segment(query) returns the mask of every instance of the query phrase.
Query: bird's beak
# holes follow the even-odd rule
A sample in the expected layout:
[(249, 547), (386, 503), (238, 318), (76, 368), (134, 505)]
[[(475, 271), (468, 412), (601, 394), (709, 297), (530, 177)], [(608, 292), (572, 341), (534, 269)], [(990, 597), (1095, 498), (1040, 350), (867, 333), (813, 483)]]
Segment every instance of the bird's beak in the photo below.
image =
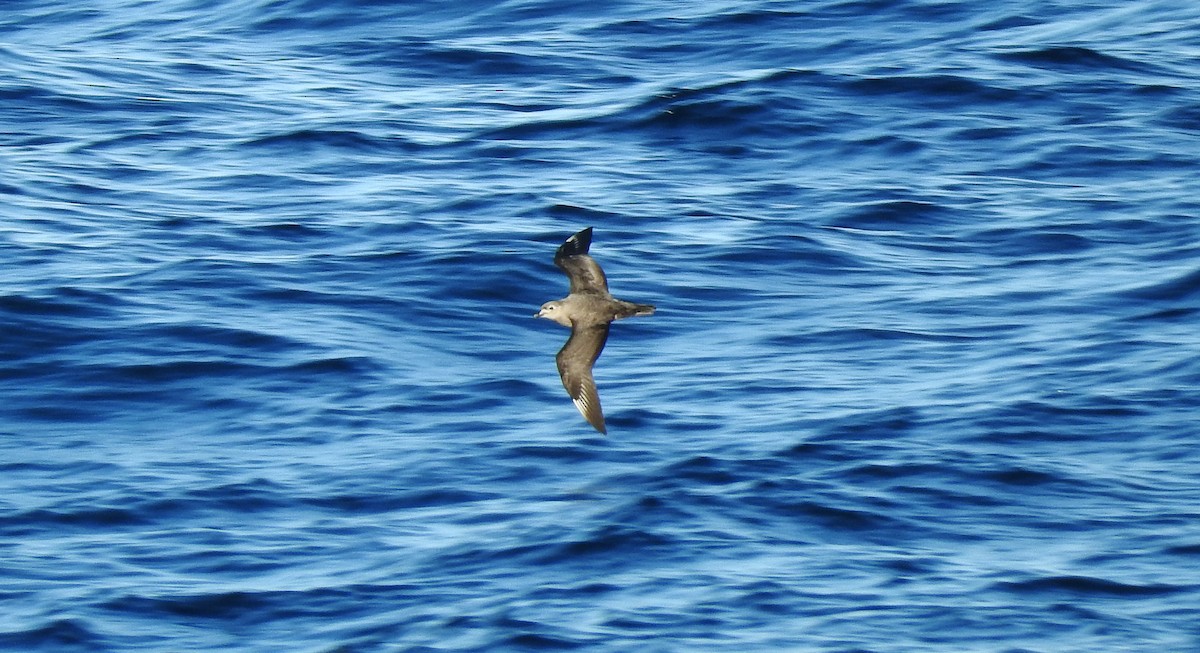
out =
[(536, 318), (542, 317), (542, 312), (540, 309), (537, 313), (533, 314), (533, 317)]

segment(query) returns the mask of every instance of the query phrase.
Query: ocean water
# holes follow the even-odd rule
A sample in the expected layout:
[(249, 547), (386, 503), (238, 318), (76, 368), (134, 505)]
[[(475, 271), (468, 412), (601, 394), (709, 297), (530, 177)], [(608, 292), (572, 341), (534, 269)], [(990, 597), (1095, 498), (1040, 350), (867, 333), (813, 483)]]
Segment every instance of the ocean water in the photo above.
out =
[[(27, 652), (221, 651), (225, 652), (642, 651), (1019, 652), (1200, 651), (1200, 7), (1190, 0), (945, 2), (940, 0), (383, 2), (364, 0), (14, 0), (0, 19), (0, 650)], [(594, 225), (593, 250), (618, 298), (658, 305), (656, 315), (617, 323), (596, 371), (610, 435), (593, 432), (561, 389), (553, 358), (568, 332), (530, 314), (567, 290), (552, 253), (569, 234)]]

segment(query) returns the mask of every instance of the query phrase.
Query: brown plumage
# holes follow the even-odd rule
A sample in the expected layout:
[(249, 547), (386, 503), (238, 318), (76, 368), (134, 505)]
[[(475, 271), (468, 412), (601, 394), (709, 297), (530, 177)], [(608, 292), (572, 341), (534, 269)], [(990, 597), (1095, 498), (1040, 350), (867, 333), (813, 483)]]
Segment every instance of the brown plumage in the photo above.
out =
[(568, 238), (556, 251), (554, 262), (568, 277), (570, 284), (569, 295), (563, 299), (548, 302), (534, 315), (552, 320), (571, 329), (571, 335), (556, 357), (557, 366), (564, 386), (578, 409), (588, 422), (601, 433), (606, 433), (604, 418), (592, 373), (593, 365), (600, 355), (607, 340), (610, 325), (613, 320), (652, 314), (656, 307), (618, 300), (609, 293), (604, 273), (594, 259), (588, 255), (593, 229), (589, 227)]

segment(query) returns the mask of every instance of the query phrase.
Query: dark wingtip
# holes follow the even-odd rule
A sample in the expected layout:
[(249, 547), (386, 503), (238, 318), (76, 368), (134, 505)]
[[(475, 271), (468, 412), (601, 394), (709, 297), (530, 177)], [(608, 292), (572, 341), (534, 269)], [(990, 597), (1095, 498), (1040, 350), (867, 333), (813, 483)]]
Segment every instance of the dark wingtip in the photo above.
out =
[(589, 227), (576, 233), (566, 240), (558, 249), (555, 258), (583, 254), (587, 254), (589, 250), (592, 237), (593, 228)]

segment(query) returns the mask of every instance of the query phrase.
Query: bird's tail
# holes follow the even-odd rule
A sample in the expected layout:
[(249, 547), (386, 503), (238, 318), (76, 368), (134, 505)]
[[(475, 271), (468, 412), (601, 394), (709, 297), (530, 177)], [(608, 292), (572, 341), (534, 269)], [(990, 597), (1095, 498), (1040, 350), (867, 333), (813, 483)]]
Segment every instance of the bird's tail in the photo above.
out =
[(630, 302), (622, 302), (614, 319), (622, 319), (630, 317), (652, 315), (655, 311), (655, 306), (646, 304), (638, 304)]

